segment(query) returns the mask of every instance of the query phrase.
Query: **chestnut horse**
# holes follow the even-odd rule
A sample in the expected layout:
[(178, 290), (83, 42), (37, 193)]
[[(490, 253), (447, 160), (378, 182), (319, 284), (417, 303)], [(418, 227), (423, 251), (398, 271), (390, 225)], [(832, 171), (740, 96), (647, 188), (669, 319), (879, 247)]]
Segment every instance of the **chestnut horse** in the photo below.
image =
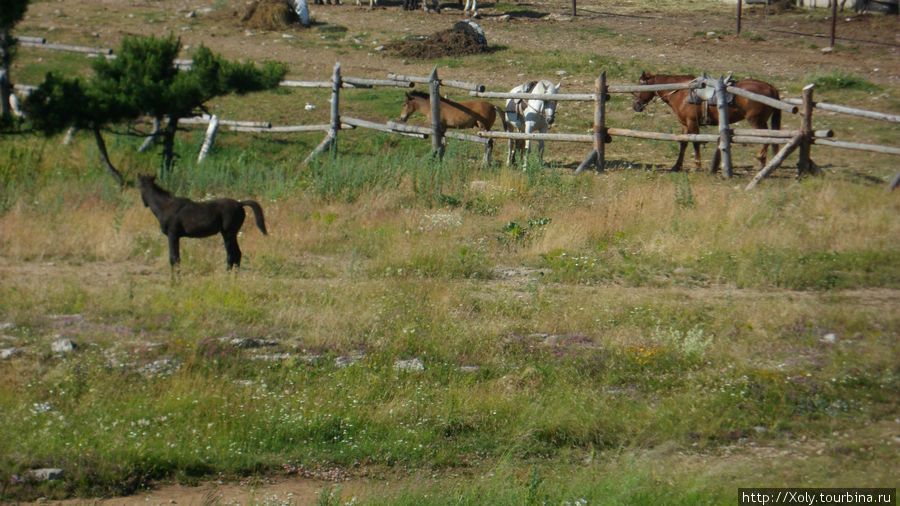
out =
[[(682, 126), (682, 134), (698, 134), (700, 125), (718, 125), (718, 112), (715, 103), (709, 102), (707, 112), (707, 103), (691, 104), (688, 100), (691, 90), (681, 89), (654, 92), (650, 91), (634, 93), (633, 111), (640, 112), (656, 95), (673, 110)], [(781, 111), (765, 104), (735, 95), (733, 103), (728, 108), (728, 120), (732, 123), (745, 119), (756, 129), (768, 129), (766, 123), (771, 116), (771, 129), (780, 129), (781, 121)], [(741, 79), (732, 86), (779, 100), (778, 90), (766, 82), (754, 79)], [(639, 81), (641, 85), (684, 83), (694, 80), (696, 76), (684, 75), (653, 75), (643, 71)], [(675, 171), (681, 170), (687, 142), (680, 142), (680, 150), (677, 160), (670, 170)], [(701, 169), (700, 142), (693, 142), (696, 170)], [(763, 145), (756, 157), (762, 167), (766, 165), (767, 146)], [(717, 170), (720, 154), (717, 148), (713, 164), (713, 171)], [(773, 154), (777, 146), (772, 145)]]
[[(482, 100), (473, 100), (461, 102), (455, 102), (441, 97), (440, 102), (440, 121), (443, 128), (462, 129), (476, 127), (480, 130), (489, 131), (497, 118), (497, 111), (495, 106), (489, 102)], [(406, 122), (412, 112), (418, 111), (422, 113), (431, 121), (430, 95), (420, 92), (414, 91), (406, 94), (406, 98), (401, 111), (400, 122)]]
[(159, 222), (162, 232), (168, 238), (170, 254), (170, 264), (173, 270), (180, 261), (180, 251), (179, 242), (181, 237), (207, 237), (221, 232), (226, 247), (228, 271), (233, 267), (240, 267), (241, 253), (237, 239), (237, 235), (245, 219), (244, 206), (250, 207), (254, 213), (257, 226), (263, 234), (267, 234), (262, 208), (256, 201), (250, 200), (238, 201), (228, 198), (224, 198), (203, 202), (195, 202), (186, 198), (178, 197), (156, 184), (155, 176), (139, 174), (139, 185), (143, 203), (149, 207)]

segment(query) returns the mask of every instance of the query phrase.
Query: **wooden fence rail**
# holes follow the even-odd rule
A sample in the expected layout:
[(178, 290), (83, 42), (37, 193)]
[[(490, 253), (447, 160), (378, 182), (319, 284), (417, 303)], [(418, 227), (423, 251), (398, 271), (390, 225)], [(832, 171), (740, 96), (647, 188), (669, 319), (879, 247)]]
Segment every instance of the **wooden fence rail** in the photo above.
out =
[[(482, 144), (485, 148), (485, 162), (489, 163), (494, 139), (593, 143), (592, 151), (576, 170), (576, 175), (592, 164), (599, 173), (605, 171), (605, 145), (615, 137), (626, 137), (675, 142), (717, 142), (717, 158), (720, 153), (724, 177), (731, 177), (731, 143), (784, 145), (781, 149), (747, 186), (748, 190), (781, 165), (794, 150), (799, 149), (798, 176), (818, 171), (810, 156), (811, 146), (816, 145), (896, 155), (900, 155), (900, 148), (896, 147), (835, 140), (833, 130), (813, 130), (812, 113), (816, 109), (895, 123), (900, 122), (900, 116), (814, 101), (812, 84), (803, 89), (803, 99), (788, 98), (777, 100), (725, 84), (723, 78), (715, 79), (704, 76), (692, 82), (660, 85), (607, 85), (605, 71), (596, 79), (594, 93), (552, 94), (488, 92), (482, 84), (438, 78), (436, 66), (429, 77), (388, 74), (388, 79), (342, 77), (338, 61), (330, 81), (310, 81), (282, 80), (280, 87), (331, 88), (331, 119), (329, 124), (272, 126), (270, 122), (226, 120), (208, 116), (181, 119), (184, 124), (209, 123), (200, 159), (209, 151), (218, 125), (229, 126), (232, 131), (276, 133), (326, 131), (326, 137), (305, 160), (306, 163), (317, 154), (336, 145), (339, 131), (358, 127), (421, 138), (431, 137), (434, 155), (442, 157), (445, 137)], [(594, 102), (594, 123), (591, 134), (561, 133), (530, 133), (491, 131), (478, 131), (476, 135), (444, 130), (439, 120), (440, 86), (467, 90), (471, 96), (490, 99), (539, 100)], [(715, 87), (717, 106), (722, 120), (717, 134), (677, 134), (606, 127), (606, 108), (610, 93), (628, 93), (702, 88)], [(428, 84), (432, 109), (432, 124), (430, 128), (392, 122), (383, 123), (340, 116), (340, 89), (345, 88), (371, 88), (377, 86), (412, 88), (416, 83)], [(800, 114), (801, 124), (799, 129), (785, 130), (730, 128), (725, 101), (725, 93), (742, 96), (792, 114)], [(32, 47), (76, 51), (115, 58), (110, 49), (47, 43), (43, 38), (19, 36), (20, 44)], [(27, 94), (36, 87), (16, 84), (15, 90)], [(900, 185), (900, 172), (892, 179), (891, 188)], [(178, 66), (191, 66), (191, 60), (179, 61)]]

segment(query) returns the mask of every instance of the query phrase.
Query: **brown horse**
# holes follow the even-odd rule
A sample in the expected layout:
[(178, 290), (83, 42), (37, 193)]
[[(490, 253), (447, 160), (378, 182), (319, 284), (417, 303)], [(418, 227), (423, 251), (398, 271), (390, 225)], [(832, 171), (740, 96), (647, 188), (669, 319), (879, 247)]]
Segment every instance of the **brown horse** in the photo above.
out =
[[(700, 125), (718, 125), (718, 111), (715, 103), (709, 103), (691, 104), (688, 100), (691, 90), (681, 89), (654, 92), (650, 91), (634, 93), (633, 111), (640, 112), (656, 95), (673, 110), (682, 126), (682, 132), (686, 134), (698, 134)], [(728, 108), (728, 120), (732, 123), (745, 119), (756, 129), (767, 129), (766, 123), (771, 116), (771, 129), (780, 129), (781, 119), (781, 111), (765, 104), (735, 95), (733, 103)], [(775, 99), (779, 99), (778, 91), (771, 84), (755, 79), (741, 79), (732, 86)], [(643, 71), (639, 81), (641, 85), (684, 83), (694, 80), (696, 76), (684, 75), (653, 75)], [(687, 142), (681, 142), (678, 158), (670, 170), (675, 171), (681, 170)], [(700, 142), (693, 142), (696, 170), (701, 169)], [(767, 148), (764, 144), (756, 157), (761, 166), (765, 166)], [(712, 169), (716, 171), (720, 154), (717, 149)], [(777, 146), (772, 145), (773, 154)]]
[(256, 201), (250, 200), (238, 201), (228, 198), (224, 198), (203, 202), (197, 202), (175, 196), (155, 183), (155, 176), (139, 174), (139, 185), (143, 203), (149, 207), (158, 220), (163, 234), (168, 238), (170, 254), (170, 264), (173, 270), (180, 261), (180, 250), (179, 243), (181, 237), (207, 237), (218, 233), (222, 235), (226, 249), (228, 270), (240, 266), (242, 254), (238, 245), (237, 235), (245, 219), (244, 206), (250, 207), (254, 213), (257, 226), (263, 234), (267, 234), (262, 208)]
[[(495, 105), (483, 100), (475, 100), (460, 102), (455, 102), (441, 97), (440, 102), (440, 120), (443, 128), (462, 129), (476, 127), (480, 130), (486, 131), (491, 129), (497, 117), (497, 111)], [(420, 92), (414, 91), (406, 94), (406, 98), (401, 111), (400, 122), (406, 122), (412, 112), (418, 111), (422, 113), (430, 120), (431, 116), (430, 95)]]

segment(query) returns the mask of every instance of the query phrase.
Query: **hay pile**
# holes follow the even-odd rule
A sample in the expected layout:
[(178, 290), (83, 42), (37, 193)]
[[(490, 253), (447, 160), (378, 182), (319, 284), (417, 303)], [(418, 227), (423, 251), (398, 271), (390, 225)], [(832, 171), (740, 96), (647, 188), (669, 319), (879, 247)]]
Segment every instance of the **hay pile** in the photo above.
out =
[(450, 29), (438, 32), (422, 40), (407, 40), (393, 42), (387, 45), (385, 49), (393, 54), (402, 57), (420, 59), (431, 59), (452, 56), (461, 56), (489, 52), (483, 33), (473, 22), (460, 22)]
[(295, 24), (300, 25), (300, 20), (297, 14), (294, 10), (289, 0), (257, 0), (248, 5), (241, 16), (241, 22), (242, 26), (253, 29), (274, 31), (281, 30), (287, 27)]

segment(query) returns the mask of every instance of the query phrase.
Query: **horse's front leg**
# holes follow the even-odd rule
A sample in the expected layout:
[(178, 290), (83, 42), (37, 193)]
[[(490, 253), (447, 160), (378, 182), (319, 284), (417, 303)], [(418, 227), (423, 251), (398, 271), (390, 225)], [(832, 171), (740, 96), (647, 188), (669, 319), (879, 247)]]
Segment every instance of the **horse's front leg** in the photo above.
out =
[(514, 165), (515, 161), (515, 157), (516, 141), (515, 139), (508, 139), (507, 159), (507, 163), (506, 161), (508, 167)]
[(714, 152), (713, 158), (711, 163), (710, 172), (712, 174), (718, 173), (721, 163), (721, 150), (717, 147)]
[(173, 269), (180, 263), (180, 238), (175, 232), (167, 234), (169, 244), (170, 260), (170, 264)]
[[(522, 166), (523, 171), (527, 170), (528, 159), (530, 158), (531, 152), (531, 138), (526, 138), (524, 142), (524, 148), (522, 158), (523, 159)], [(534, 131), (535, 123), (532, 121), (526, 121), (525, 126), (525, 133), (531, 135)]]
[[(545, 144), (544, 140), (538, 140), (538, 156), (539, 164), (543, 167), (543, 157)], [(538, 131), (543, 134), (547, 132), (547, 127), (545, 123)]]
[[(760, 150), (756, 157), (760, 165), (760, 169), (764, 168), (766, 164), (767, 156), (768, 145), (762, 145)], [(776, 145), (772, 145), (773, 147)]]
[(693, 142), (695, 169), (693, 170), (697, 171), (701, 170), (701, 161), (700, 144), (702, 143), (697, 142)]

